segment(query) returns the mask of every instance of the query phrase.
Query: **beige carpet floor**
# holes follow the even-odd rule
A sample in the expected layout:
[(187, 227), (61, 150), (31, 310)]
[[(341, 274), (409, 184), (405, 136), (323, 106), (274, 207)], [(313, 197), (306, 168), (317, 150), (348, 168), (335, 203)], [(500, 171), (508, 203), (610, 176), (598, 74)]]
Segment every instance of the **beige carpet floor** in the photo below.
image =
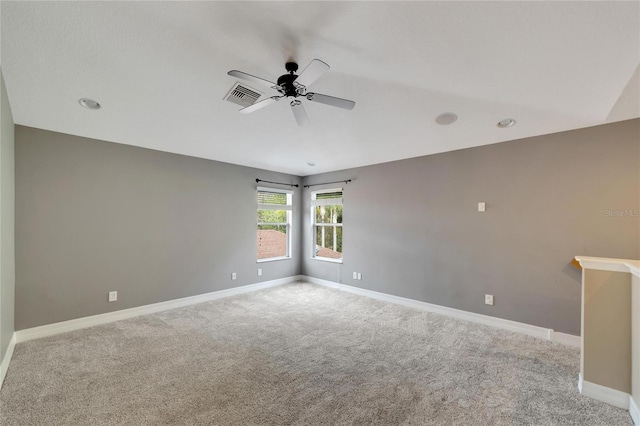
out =
[(0, 396), (0, 425), (23, 425), (372, 425), (632, 425), (629, 413), (578, 394), (579, 351), (562, 345), (308, 284), (298, 283), (17, 344)]

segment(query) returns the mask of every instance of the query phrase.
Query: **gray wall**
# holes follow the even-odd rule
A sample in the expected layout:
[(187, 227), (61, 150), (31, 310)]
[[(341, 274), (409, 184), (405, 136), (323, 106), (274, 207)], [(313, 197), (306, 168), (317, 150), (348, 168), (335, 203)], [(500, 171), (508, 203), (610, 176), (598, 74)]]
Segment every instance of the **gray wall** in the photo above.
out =
[[(293, 259), (256, 264), (256, 178), (283, 182), (300, 183), (299, 177), (73, 136), (16, 125), (16, 280), (15, 325), (17, 330), (97, 314), (295, 275), (300, 273), (300, 228), (293, 226)], [(299, 189), (294, 195), (294, 217), (300, 213)], [(108, 303), (108, 291), (118, 290), (118, 301)], [(257, 277), (257, 266), (263, 268), (263, 276)], [(231, 280), (231, 272), (239, 274), (236, 281)]]
[[(640, 217), (625, 214), (624, 210), (640, 210), (640, 119), (628, 121), (429, 156), (307, 177), (304, 184), (350, 179), (354, 182), (345, 185), (344, 216), (343, 265), (311, 260), (311, 243), (307, 232), (303, 235), (302, 274), (381, 292), (540, 326), (575, 335), (580, 334), (580, 272), (569, 264), (574, 255), (640, 259)], [(495, 306), (484, 305), (484, 294), (494, 294)], [(308, 190), (304, 190), (303, 211), (309, 211)], [(477, 202), (486, 202), (486, 213), (477, 212)], [(353, 271), (363, 273), (362, 282), (351, 279)], [(304, 213), (304, 230), (310, 227), (309, 215)]]
[(14, 124), (2, 74), (0, 71), (0, 186), (0, 361), (3, 359), (14, 331), (14, 307), (15, 273), (14, 226)]
[[(572, 334), (580, 332), (580, 272), (569, 264), (574, 255), (640, 258), (640, 219), (623, 211), (640, 209), (640, 119), (607, 125), (331, 173), (304, 178), (16, 126), (16, 330), (273, 279), (302, 274), (423, 301), (550, 328)], [(294, 203), (293, 259), (259, 264), (255, 263), (255, 178), (307, 184), (353, 178), (345, 187), (344, 240), (344, 265), (311, 260), (308, 190), (295, 190)], [(484, 293), (495, 295), (495, 307), (483, 305)], [(107, 291), (118, 290), (119, 302), (107, 303)], [(487, 212), (476, 212), (479, 201), (487, 202)], [(363, 273), (362, 282), (350, 278), (354, 271)], [(263, 268), (264, 276), (257, 278), (256, 267)], [(238, 281), (231, 281), (230, 273), (238, 272)]]

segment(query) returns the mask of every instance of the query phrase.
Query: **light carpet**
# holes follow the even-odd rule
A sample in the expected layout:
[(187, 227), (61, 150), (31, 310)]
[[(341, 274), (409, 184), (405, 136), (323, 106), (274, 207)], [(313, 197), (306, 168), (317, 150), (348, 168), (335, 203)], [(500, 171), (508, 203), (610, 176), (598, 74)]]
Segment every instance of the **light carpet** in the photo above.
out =
[(578, 394), (579, 351), (563, 345), (304, 283), (298, 283), (126, 320), (18, 344), (0, 394), (1, 425), (272, 425), (486, 425), (632, 425), (629, 413)]

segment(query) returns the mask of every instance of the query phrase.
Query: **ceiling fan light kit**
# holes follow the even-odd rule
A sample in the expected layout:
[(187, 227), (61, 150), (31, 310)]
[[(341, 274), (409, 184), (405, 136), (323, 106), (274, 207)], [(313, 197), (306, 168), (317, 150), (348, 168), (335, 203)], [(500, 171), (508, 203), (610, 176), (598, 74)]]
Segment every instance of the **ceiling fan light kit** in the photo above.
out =
[(299, 75), (295, 74), (298, 69), (298, 64), (294, 62), (288, 62), (284, 65), (288, 73), (279, 77), (276, 83), (236, 70), (229, 71), (228, 75), (258, 84), (265, 85), (279, 92), (280, 96), (272, 96), (241, 109), (240, 113), (250, 113), (268, 106), (285, 97), (289, 98), (292, 111), (299, 126), (308, 125), (309, 119), (300, 98), (305, 98), (310, 101), (345, 109), (352, 110), (355, 105), (354, 101), (307, 91), (307, 87), (317, 80), (330, 69), (329, 65), (318, 59), (314, 59), (309, 64)]

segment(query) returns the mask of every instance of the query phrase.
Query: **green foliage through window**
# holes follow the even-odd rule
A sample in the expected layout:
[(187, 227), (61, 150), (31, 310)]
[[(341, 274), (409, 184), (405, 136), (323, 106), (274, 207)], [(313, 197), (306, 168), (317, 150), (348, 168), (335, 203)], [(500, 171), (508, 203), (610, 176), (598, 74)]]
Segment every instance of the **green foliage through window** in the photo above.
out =
[(342, 205), (328, 205), (326, 206), (316, 206), (315, 211), (315, 217), (316, 223), (342, 223)]
[(257, 223), (287, 223), (287, 210), (257, 210)]

